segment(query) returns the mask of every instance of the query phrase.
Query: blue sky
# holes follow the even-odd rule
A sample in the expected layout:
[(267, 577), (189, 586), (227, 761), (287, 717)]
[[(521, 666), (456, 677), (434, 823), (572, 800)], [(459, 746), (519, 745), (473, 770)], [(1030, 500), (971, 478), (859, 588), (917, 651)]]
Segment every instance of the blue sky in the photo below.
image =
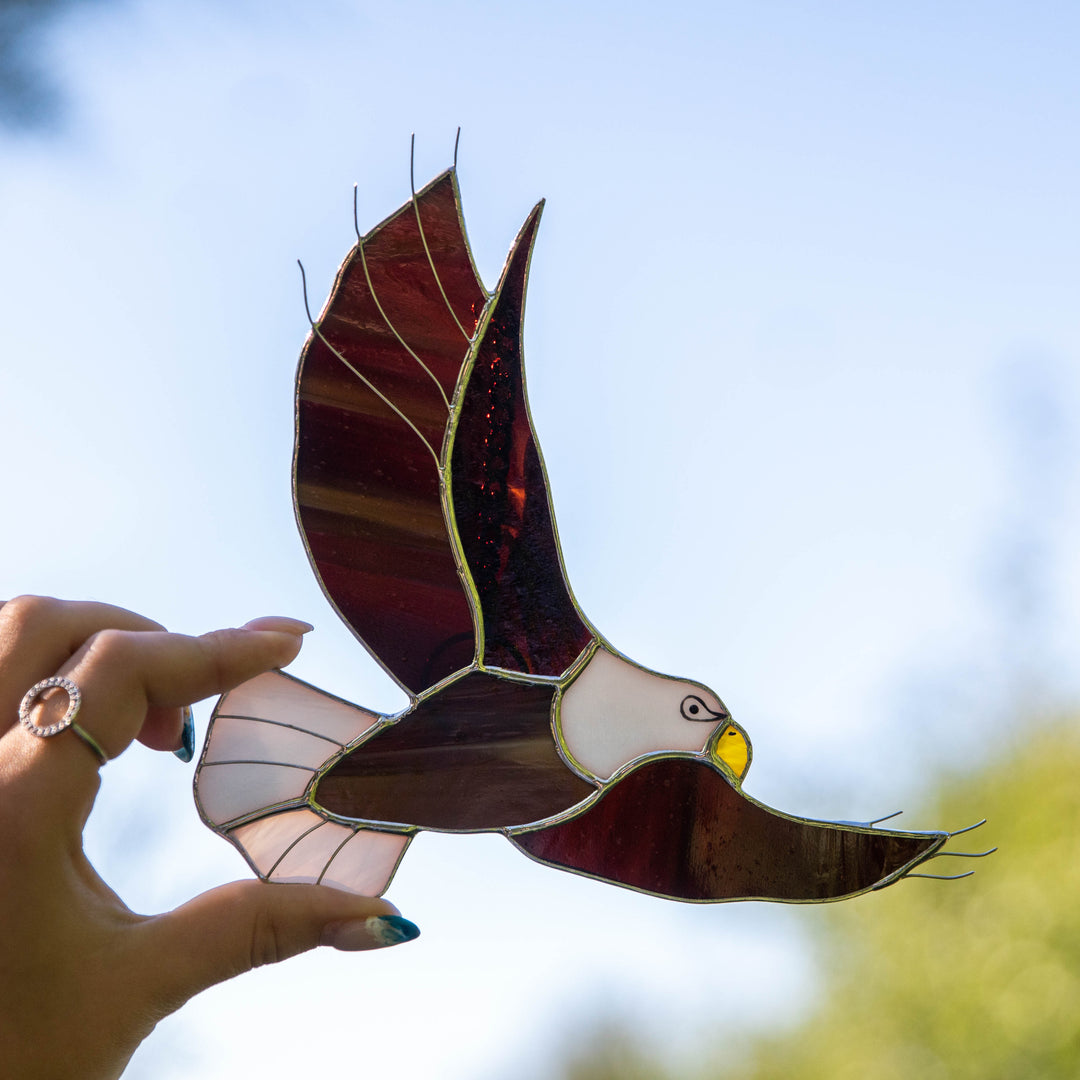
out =
[[(293, 672), (370, 708), (399, 709), (400, 694), (340, 625), (317, 589), (291, 517), (292, 376), (306, 329), (295, 258), (303, 258), (315, 307), (352, 242), (352, 183), (359, 183), (359, 225), (367, 229), (408, 198), (409, 134), (415, 130), (418, 186), (450, 164), (456, 126), (465, 217), (482, 275), (492, 285), (516, 230), (538, 197), (548, 198), (533, 262), (525, 335), (529, 388), (574, 592), (592, 621), (628, 656), (715, 687), (755, 742), (748, 790), (774, 807), (818, 816), (873, 817), (916, 800), (925, 780), (992, 749), (1016, 694), (1041, 706), (1075, 695), (1080, 585), (1076, 452), (1080, 323), (1077, 8), (1064, 4), (545, 4), (255, 4), (136, 0), (75, 10), (42, 43), (69, 108), (59, 132), (0, 135), (0, 228), (6, 521), (0, 540), (0, 590), (109, 599), (192, 633), (278, 612), (316, 623)], [(412, 846), (389, 896), (425, 931), (418, 944), (377, 956), (312, 955), (210, 992), (161, 1027), (132, 1065), (132, 1077), (232, 1077), (248, 1062), (272, 1078), (338, 1059), (400, 1077), (524, 1077), (523, 1058), (557, 1053), (592, 1016), (623, 1009), (668, 1046), (724, 1021), (738, 1027), (801, 1006), (815, 978), (806, 940), (820, 911), (748, 905), (691, 909), (537, 868), (497, 839), (424, 836)], [(184, 768), (137, 748), (111, 766), (89, 843), (97, 862), (136, 909), (156, 910), (246, 871), (233, 851), (198, 824)], [(964, 825), (912, 816), (911, 828)]]

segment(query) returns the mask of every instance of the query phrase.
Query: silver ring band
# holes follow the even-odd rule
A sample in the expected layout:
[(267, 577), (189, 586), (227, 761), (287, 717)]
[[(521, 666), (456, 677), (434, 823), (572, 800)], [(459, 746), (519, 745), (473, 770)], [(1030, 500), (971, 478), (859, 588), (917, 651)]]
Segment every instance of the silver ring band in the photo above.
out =
[[(71, 680), (61, 676), (54, 676), (42, 680), (35, 684), (23, 697), (19, 707), (19, 720), (34, 735), (41, 738), (52, 737), (69, 727), (95, 754), (103, 765), (110, 759), (97, 740), (75, 721), (82, 702), (82, 695), (78, 686)], [(69, 701), (67, 710), (61, 720), (51, 725), (45, 726), (37, 726), (31, 718), (31, 711), (38, 698), (47, 690), (54, 687), (62, 689), (67, 693)]]

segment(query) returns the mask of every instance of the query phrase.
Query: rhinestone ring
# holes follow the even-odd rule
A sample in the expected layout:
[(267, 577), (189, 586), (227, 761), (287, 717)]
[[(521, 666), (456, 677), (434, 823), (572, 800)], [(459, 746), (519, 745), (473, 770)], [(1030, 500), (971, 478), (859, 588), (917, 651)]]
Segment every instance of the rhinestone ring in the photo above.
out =
[[(74, 721), (81, 705), (82, 697), (80, 689), (72, 680), (59, 676), (54, 676), (42, 680), (35, 684), (23, 697), (19, 707), (19, 717), (21, 722), (33, 735), (43, 738), (54, 736), (69, 727), (96, 755), (102, 764), (108, 761), (108, 756), (94, 737)], [(37, 726), (31, 718), (31, 711), (38, 698), (47, 690), (54, 687), (62, 689), (68, 694), (69, 703), (65, 714), (61, 720), (49, 726)]]

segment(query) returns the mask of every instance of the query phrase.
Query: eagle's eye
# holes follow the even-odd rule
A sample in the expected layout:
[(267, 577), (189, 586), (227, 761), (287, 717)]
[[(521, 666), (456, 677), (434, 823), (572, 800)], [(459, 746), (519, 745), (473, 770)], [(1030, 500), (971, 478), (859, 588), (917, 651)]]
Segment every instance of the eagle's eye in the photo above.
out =
[(694, 695), (688, 695), (682, 702), (680, 710), (682, 716), (689, 720), (707, 720), (714, 719), (718, 714), (709, 708), (702, 699)]

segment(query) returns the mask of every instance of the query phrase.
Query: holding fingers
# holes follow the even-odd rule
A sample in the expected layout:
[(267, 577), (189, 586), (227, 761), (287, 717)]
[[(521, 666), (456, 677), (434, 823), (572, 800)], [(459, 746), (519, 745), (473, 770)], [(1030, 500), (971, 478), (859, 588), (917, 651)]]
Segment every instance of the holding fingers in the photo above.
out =
[[(168, 914), (145, 918), (130, 911), (97, 875), (82, 853), (81, 831), (97, 791), (102, 760), (118, 756), (136, 739), (155, 749), (175, 750), (182, 742), (189, 704), (293, 660), (309, 624), (273, 617), (196, 637), (168, 633), (152, 620), (109, 605), (21, 597), (0, 606), (0, 868), (0, 1060), (20, 1078), (118, 1077), (132, 1052), (154, 1023), (203, 988), (262, 963), (279, 960), (323, 943), (346, 949), (371, 948), (411, 939), (419, 932), (385, 900), (359, 897), (332, 888), (240, 882), (214, 889)], [(53, 1009), (25, 1008), (26, 1002), (49, 1002)]]

